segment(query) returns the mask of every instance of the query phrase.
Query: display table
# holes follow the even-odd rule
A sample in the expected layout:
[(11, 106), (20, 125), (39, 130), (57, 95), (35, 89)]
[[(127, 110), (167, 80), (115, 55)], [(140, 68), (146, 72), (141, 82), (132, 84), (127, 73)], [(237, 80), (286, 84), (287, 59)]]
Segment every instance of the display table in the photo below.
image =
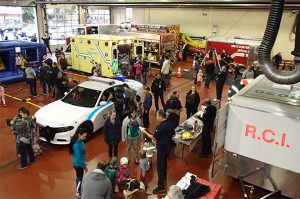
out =
[[(202, 118), (203, 112), (203, 110), (199, 111), (191, 117), (175, 128), (175, 134), (172, 139), (177, 144), (181, 145), (182, 150), (181, 152), (181, 156), (176, 156), (174, 152), (174, 156), (183, 160), (188, 164), (188, 162), (185, 158), (184, 160), (184, 153), (185, 147), (188, 147), (188, 151), (191, 152), (195, 147), (198, 142), (201, 138), (202, 128), (203, 124), (199, 117), (200, 115)], [(186, 132), (185, 131), (188, 131), (192, 133), (193, 135), (193, 139), (189, 140), (182, 140), (181, 137), (182, 133)], [(220, 102), (219, 100), (212, 100), (212, 105), (217, 107), (218, 105), (219, 107)], [(194, 129), (190, 130), (185, 130), (184, 127), (184, 126), (188, 126), (187, 125), (192, 127)], [(195, 121), (197, 121), (197, 126), (198, 126), (196, 130), (194, 128)]]

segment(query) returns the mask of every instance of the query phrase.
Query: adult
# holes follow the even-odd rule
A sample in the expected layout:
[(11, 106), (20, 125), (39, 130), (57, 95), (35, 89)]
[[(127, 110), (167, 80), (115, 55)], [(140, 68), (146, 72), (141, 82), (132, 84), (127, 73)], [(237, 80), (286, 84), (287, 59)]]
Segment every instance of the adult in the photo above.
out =
[(82, 194), (81, 199), (111, 199), (112, 195), (112, 188), (110, 180), (105, 174), (104, 172), (107, 165), (106, 161), (100, 160), (97, 165), (96, 169), (85, 176), (82, 182)]
[(56, 97), (58, 99), (60, 99), (64, 97), (64, 93), (67, 92), (68, 92), (69, 88), (68, 87), (68, 83), (66, 77), (65, 78), (61, 72), (60, 71), (57, 75), (57, 77), (55, 85), (57, 90)]
[(44, 36), (41, 38), (46, 46), (46, 49), (47, 47), (49, 52), (52, 56), (52, 54), (50, 46), (50, 37), (47, 31), (46, 31)]
[(197, 112), (200, 101), (200, 96), (198, 92), (196, 90), (195, 86), (192, 86), (191, 90), (186, 94), (186, 101), (185, 106), (187, 115), (187, 119), (189, 118)]
[(134, 79), (140, 82), (142, 82), (142, 65), (141, 61), (137, 61), (134, 65), (136, 72)]
[(218, 73), (217, 74), (215, 79), (216, 83), (216, 89), (217, 99), (220, 100), (221, 100), (222, 96), (223, 88), (228, 75), (227, 71), (226, 66), (223, 66), (220, 72)]
[(1, 40), (4, 40), (4, 29), (3, 31), (2, 27), (0, 27), (0, 32)]
[(125, 77), (129, 76), (128, 75), (129, 63), (129, 61), (127, 57), (125, 53), (123, 56), (123, 57), (120, 62), (121, 74)]
[(21, 69), (21, 60), (22, 62), (21, 58), (22, 59), (19, 52), (18, 54), (17, 52), (16, 56), (15, 60), (16, 58), (15, 63), (15, 67), (17, 75), (18, 75), (18, 69)]
[(206, 158), (211, 154), (211, 132), (213, 128), (216, 115), (216, 107), (211, 105), (211, 100), (207, 99), (208, 100), (205, 100), (204, 106), (206, 106), (202, 118), (199, 119), (201, 119), (203, 123), (202, 138), (202, 152), (201, 157)]
[(182, 48), (183, 54), (183, 59), (181, 60), (186, 61), (187, 61), (187, 56), (189, 45), (186, 43), (185, 43)]
[[(106, 120), (103, 129), (104, 135), (104, 139), (108, 146), (109, 158), (111, 159), (113, 156), (116, 157), (118, 156), (118, 145), (121, 140), (121, 123), (118, 117), (116, 117), (117, 115), (115, 110), (112, 110), (110, 113), (109, 117)], [(114, 156), (113, 153), (113, 149), (114, 151)]]
[(157, 126), (155, 131), (153, 135), (144, 130), (141, 130), (144, 134), (155, 142), (156, 142), (157, 154), (157, 159), (156, 166), (157, 164), (158, 183), (158, 187), (153, 190), (153, 194), (156, 194), (166, 192), (165, 185), (164, 186), (166, 179), (167, 181), (167, 160), (168, 156), (172, 149), (174, 145), (172, 138), (174, 134), (174, 129), (173, 125), (171, 121), (166, 119), (166, 113), (164, 110), (160, 109), (157, 113), (157, 120), (159, 121), (159, 125)]
[(164, 99), (164, 91), (166, 91), (166, 88), (164, 82), (161, 78), (161, 75), (159, 74), (157, 74), (155, 79), (153, 81), (151, 86), (151, 90), (154, 95), (156, 111), (160, 110), (159, 109), (158, 100), (160, 98), (162, 106), (164, 107), (165, 106)]
[(171, 61), (170, 61), (168, 56), (165, 56), (165, 59), (162, 66), (161, 70), (162, 78), (165, 84), (165, 86), (168, 86), (169, 84), (169, 79), (167, 78), (169, 78), (171, 63)]
[(197, 79), (200, 68), (201, 61), (199, 56), (196, 56), (194, 57), (195, 61), (195, 75), (194, 84), (197, 85), (198, 79)]
[(34, 33), (30, 40), (32, 42), (37, 42), (37, 38), (36, 33)]
[(65, 70), (67, 69), (67, 61), (65, 57), (65, 54), (62, 52), (57, 62), (59, 66), (60, 69), (64, 71)]
[(145, 87), (147, 84), (147, 76), (149, 69), (149, 64), (143, 57), (141, 61), (142, 63), (142, 82)]
[(281, 52), (278, 52), (272, 59), (274, 63), (274, 66), (275, 64), (277, 71), (279, 68), (280, 63), (281, 65), (282, 59)]
[(182, 106), (180, 101), (179, 98), (179, 92), (174, 90), (173, 95), (171, 95), (169, 100), (167, 102), (165, 106), (165, 111), (166, 111), (168, 116), (167, 118), (171, 121), (172, 121), (174, 127), (177, 127), (179, 125), (180, 119), (180, 114), (182, 110)]
[(221, 57), (221, 61), (220, 62), (221, 66), (226, 66), (227, 64), (226, 60), (227, 56), (227, 54), (225, 50), (222, 50)]
[(122, 127), (122, 141), (126, 142), (126, 156), (129, 161), (130, 161), (131, 152), (131, 148), (135, 149), (134, 150), (135, 162), (137, 164), (139, 164), (138, 157), (138, 152), (140, 140), (140, 131), (139, 127), (141, 126), (141, 121), (139, 117), (137, 117), (137, 114), (135, 110), (132, 110), (128, 116), (123, 120)]
[(43, 95), (46, 96), (47, 92), (47, 85), (48, 87), (48, 91), (51, 92), (50, 77), (49, 73), (50, 69), (50, 67), (45, 63), (43, 63), (39, 70), (40, 74), (39, 77), (41, 78), (39, 78), (42, 85), (43, 91)]
[(87, 134), (87, 130), (83, 128), (78, 128), (72, 138), (69, 147), (69, 153), (73, 156), (72, 161), (72, 165), (75, 170), (76, 174), (76, 188), (77, 192), (76, 194), (79, 198), (81, 195), (81, 186), (84, 173), (84, 171), (86, 172), (89, 170), (87, 169), (86, 156), (85, 145), (83, 141), (86, 139)]
[(254, 73), (254, 78), (258, 77), (259, 75), (263, 74), (263, 73), (261, 69), (258, 61), (254, 61), (253, 63)]
[(242, 75), (242, 79), (254, 79), (254, 73), (253, 66), (251, 65), (249, 65), (245, 71), (244, 71)]
[(36, 83), (37, 79), (35, 71), (32, 67), (31, 64), (28, 64), (25, 70), (26, 78), (27, 81), (30, 87), (30, 92), (31, 96), (35, 97), (39, 96), (37, 94), (37, 85)]
[(214, 75), (214, 71), (215, 65), (213, 60), (208, 60), (206, 63), (205, 68), (206, 76), (205, 87), (208, 88), (209, 88), (210, 82)]
[(33, 151), (32, 145), (34, 136), (32, 131), (31, 130), (31, 125), (29, 121), (29, 119), (30, 111), (23, 107), (19, 109), (19, 111), (20, 117), (16, 117), (15, 119), (11, 121), (11, 127), (13, 132), (16, 136), (16, 138), (17, 150), (20, 156), (20, 160), (21, 164), (16, 168), (21, 169), (26, 169), (28, 166), (28, 157), (29, 159), (29, 163), (32, 164), (35, 162), (34, 152)]
[(52, 58), (50, 56), (48, 59), (47, 55), (44, 55), (43, 58), (43, 60), (49, 67), (52, 66), (53, 62)]
[(56, 62), (53, 62), (52, 66), (51, 66), (49, 71), (50, 79), (50, 84), (53, 89), (53, 93), (52, 96), (53, 98), (57, 96), (55, 95), (58, 95), (58, 90), (56, 86), (57, 78), (58, 74), (60, 71), (60, 70)]

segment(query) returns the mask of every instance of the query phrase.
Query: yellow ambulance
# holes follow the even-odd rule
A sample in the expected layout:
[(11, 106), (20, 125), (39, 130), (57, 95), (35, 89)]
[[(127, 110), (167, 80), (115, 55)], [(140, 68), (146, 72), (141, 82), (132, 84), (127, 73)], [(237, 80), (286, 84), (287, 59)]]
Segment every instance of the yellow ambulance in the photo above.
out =
[(89, 73), (93, 73), (96, 63), (101, 63), (101, 68), (102, 76), (109, 77), (113, 77), (117, 75), (119, 70), (118, 68), (119, 62), (125, 54), (129, 59), (132, 55), (137, 56), (142, 56), (144, 52), (144, 48), (143, 43), (138, 41), (136, 37), (127, 36), (109, 35), (77, 35), (71, 37), (71, 42), (65, 51), (65, 55), (68, 62), (68, 64), (71, 60), (71, 68), (75, 70), (84, 72)]

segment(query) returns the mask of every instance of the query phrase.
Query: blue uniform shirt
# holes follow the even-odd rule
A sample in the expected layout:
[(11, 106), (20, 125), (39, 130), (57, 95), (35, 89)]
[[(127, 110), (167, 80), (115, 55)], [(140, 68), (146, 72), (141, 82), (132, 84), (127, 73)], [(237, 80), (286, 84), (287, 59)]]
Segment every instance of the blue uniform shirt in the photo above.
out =
[(173, 123), (169, 120), (164, 120), (158, 125), (153, 135), (156, 140), (157, 146), (157, 151), (160, 153), (169, 153), (172, 148), (174, 144), (172, 140), (172, 138), (174, 134), (174, 128)]

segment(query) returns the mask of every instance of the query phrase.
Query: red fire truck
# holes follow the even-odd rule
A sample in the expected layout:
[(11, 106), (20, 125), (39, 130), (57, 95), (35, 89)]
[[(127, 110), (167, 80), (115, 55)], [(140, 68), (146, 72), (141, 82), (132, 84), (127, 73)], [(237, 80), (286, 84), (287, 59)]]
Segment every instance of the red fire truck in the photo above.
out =
[(253, 63), (253, 61), (257, 61), (257, 51), (259, 46), (261, 42), (261, 38), (243, 37), (233, 37), (229, 38), (219, 37), (212, 37), (207, 39), (207, 45), (206, 52), (209, 52), (210, 50), (215, 49), (217, 54), (219, 57), (224, 49), (228, 55), (229, 54), (236, 64), (240, 64), (246, 66)]

